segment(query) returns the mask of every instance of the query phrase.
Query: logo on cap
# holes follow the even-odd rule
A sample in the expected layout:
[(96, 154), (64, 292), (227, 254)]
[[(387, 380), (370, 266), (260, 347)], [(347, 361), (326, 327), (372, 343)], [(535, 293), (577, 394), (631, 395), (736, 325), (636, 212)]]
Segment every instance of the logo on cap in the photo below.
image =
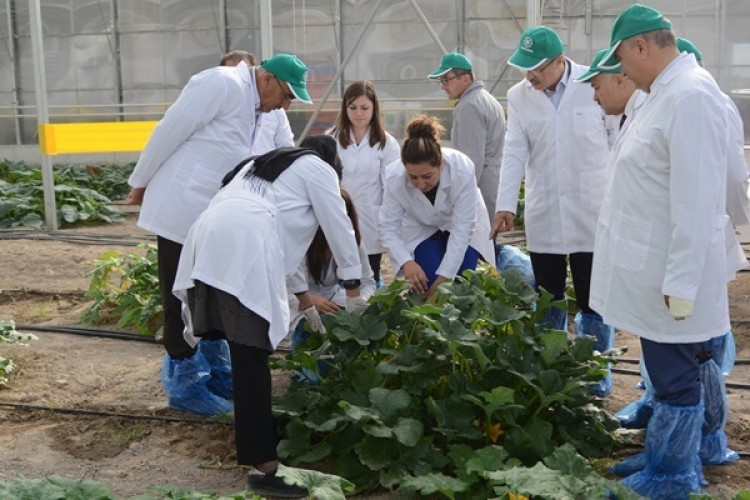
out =
[(532, 51), (533, 49), (534, 42), (531, 36), (526, 36), (523, 41), (523, 47), (525, 50)]

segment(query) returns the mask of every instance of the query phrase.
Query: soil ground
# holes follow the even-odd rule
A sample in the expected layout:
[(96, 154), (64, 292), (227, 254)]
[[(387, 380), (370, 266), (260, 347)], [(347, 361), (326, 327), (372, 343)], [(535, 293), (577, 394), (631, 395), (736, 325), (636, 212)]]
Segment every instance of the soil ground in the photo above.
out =
[[(152, 343), (52, 333), (35, 333), (39, 338), (27, 346), (2, 344), (0, 354), (13, 359), (19, 369), (11, 375), (7, 388), (0, 391), (0, 449), (4, 450), (0, 480), (9, 480), (20, 474), (30, 478), (54, 475), (104, 482), (120, 499), (147, 492), (150, 486), (170, 486), (226, 494), (244, 490), (245, 470), (235, 465), (233, 429), (229, 424), (218, 422), (177, 422), (117, 416), (122, 413), (191, 420), (191, 415), (169, 409), (158, 379), (164, 348)], [(125, 253), (138, 250), (131, 246), (83, 244), (56, 240), (4, 239), (0, 241), (0, 319), (12, 319), (23, 325), (81, 326), (79, 317), (86, 305), (85, 296), (93, 260), (111, 247)], [(750, 273), (742, 273), (730, 286), (731, 310), (739, 359), (750, 359)], [(746, 453), (741, 461), (722, 466), (704, 468), (710, 485), (704, 490), (718, 498), (729, 498), (740, 489), (750, 489), (750, 459)], [(750, 453), (750, 390), (737, 388), (728, 390), (731, 411), (727, 429), (731, 449)], [(147, 242), (150, 237), (135, 226), (135, 213), (130, 213), (126, 221), (109, 225), (65, 230), (66, 234), (100, 234), (102, 238), (121, 238), (124, 234)], [(640, 396), (634, 375), (615, 373), (613, 394), (605, 401), (605, 407), (613, 413)], [(624, 332), (617, 332), (617, 345), (629, 347), (625, 358), (639, 358), (638, 338)], [(728, 381), (746, 384), (750, 378), (750, 365), (737, 365)], [(96, 412), (75, 414), (51, 412), (40, 407), (61, 407)], [(283, 373), (274, 373), (274, 392), (283, 391), (287, 380)], [(636, 370), (637, 365), (622, 363), (618, 367)], [(7, 403), (27, 405), (24, 409)]]

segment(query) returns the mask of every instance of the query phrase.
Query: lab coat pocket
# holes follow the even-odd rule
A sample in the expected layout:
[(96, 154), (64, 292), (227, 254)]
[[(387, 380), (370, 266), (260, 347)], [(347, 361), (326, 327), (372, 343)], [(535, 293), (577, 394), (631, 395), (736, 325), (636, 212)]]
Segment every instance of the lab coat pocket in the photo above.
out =
[(623, 213), (619, 213), (616, 219), (616, 224), (611, 234), (615, 244), (614, 249), (615, 258), (613, 263), (618, 267), (633, 271), (642, 271), (646, 268), (648, 255), (651, 244), (652, 223), (634, 218)]
[(208, 201), (217, 193), (221, 186), (221, 178), (217, 176), (216, 172), (197, 164), (187, 180), (185, 190), (183, 195), (184, 201), (191, 203), (202, 201)]
[(573, 111), (573, 126), (576, 136), (589, 139), (594, 140), (606, 132), (605, 129), (601, 111), (598, 107), (588, 106), (583, 107), (576, 107)]

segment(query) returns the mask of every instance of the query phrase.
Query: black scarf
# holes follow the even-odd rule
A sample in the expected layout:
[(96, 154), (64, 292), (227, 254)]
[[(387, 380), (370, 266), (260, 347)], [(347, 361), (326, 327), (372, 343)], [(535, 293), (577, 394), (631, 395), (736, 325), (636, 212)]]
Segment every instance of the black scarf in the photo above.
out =
[(262, 155), (250, 157), (242, 161), (227, 174), (222, 181), (222, 187), (226, 186), (246, 164), (254, 160), (254, 165), (245, 175), (246, 179), (256, 178), (271, 183), (293, 163), (302, 156), (310, 154), (315, 155), (330, 165), (336, 172), (340, 180), (342, 173), (341, 163), (337, 154), (335, 138), (323, 135), (307, 137), (303, 140), (299, 148), (289, 147), (283, 147), (268, 152)]

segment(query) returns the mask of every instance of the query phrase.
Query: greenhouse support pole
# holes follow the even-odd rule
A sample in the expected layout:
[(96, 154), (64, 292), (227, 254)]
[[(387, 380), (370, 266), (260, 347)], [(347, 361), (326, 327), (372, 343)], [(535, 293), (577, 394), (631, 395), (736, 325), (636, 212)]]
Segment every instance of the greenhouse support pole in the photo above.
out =
[(440, 49), (442, 54), (446, 54), (448, 51), (442, 43), (437, 34), (432, 27), (428, 20), (415, 0), (410, 0), (410, 3), (425, 27), (430, 36), (431, 36), (436, 44)]
[(10, 69), (12, 86), (11, 101), (12, 112), (14, 117), (15, 139), (15, 145), (22, 145), (21, 120), (19, 114), (20, 96), (18, 52), (16, 38), (17, 35), (15, 6), (12, 0), (6, 0), (5, 4), (6, 8), (7, 33), (8, 33), (7, 43), (10, 60)]
[[(32, 53), (32, 61), (35, 85), (35, 97), (37, 112), (37, 131), (41, 130), (42, 126), (49, 122), (48, 115), (47, 92), (41, 18), (40, 0), (29, 0), (29, 7)], [(41, 157), (41, 166), (44, 200), (46, 229), (51, 230), (58, 230), (54, 188), (54, 182), (51, 158), (42, 152)], [(39, 137), (41, 150), (43, 137)]]
[(348, 53), (344, 61), (339, 67), (328, 86), (324, 94), (317, 105), (315, 110), (306, 125), (298, 140), (298, 145), (306, 137), (315, 122), (338, 80), (354, 53), (358, 48), (380, 7), (384, 0), (377, 0), (372, 9), (370, 14), (365, 23), (359, 36)]
[(527, 0), (527, 27), (537, 26), (541, 24), (541, 9), (540, 0)]
[(260, 0), (260, 37), (261, 45), (260, 50), (261, 60), (269, 58), (273, 55), (273, 30), (272, 7), (271, 0)]

